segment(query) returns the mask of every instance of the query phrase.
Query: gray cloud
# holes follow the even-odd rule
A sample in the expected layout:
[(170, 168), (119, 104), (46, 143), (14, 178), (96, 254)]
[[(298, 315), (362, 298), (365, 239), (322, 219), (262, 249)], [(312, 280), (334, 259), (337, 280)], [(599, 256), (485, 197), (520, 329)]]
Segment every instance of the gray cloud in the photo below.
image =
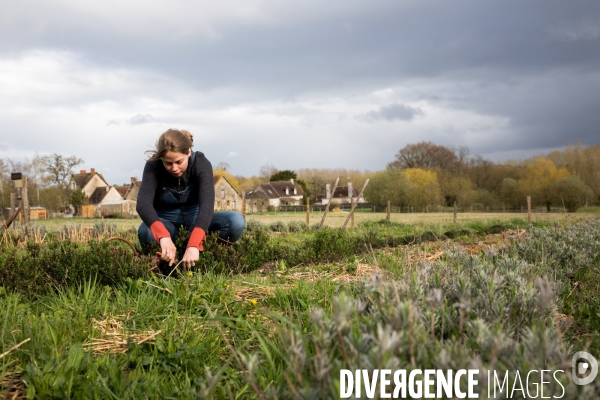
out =
[[(172, 2), (155, 0), (143, 8), (124, 2), (111, 1), (101, 6), (69, 0), (51, 3), (39, 0), (5, 0), (0, 5), (0, 132), (16, 132), (25, 144), (1, 137), (11, 150), (24, 155), (27, 151), (80, 153), (85, 160), (90, 138), (81, 138), (81, 127), (97, 137), (132, 137), (129, 147), (151, 145), (160, 132), (170, 126), (190, 128), (211, 160), (226, 159), (229, 150), (223, 149), (223, 138), (245, 152), (232, 160), (232, 172), (247, 175), (257, 173), (260, 165), (271, 162), (280, 168), (325, 167), (382, 168), (404, 144), (425, 140), (451, 146), (466, 145), (475, 153), (518, 156), (560, 147), (577, 138), (584, 144), (597, 144), (600, 115), (600, 3), (596, 0), (569, 2), (562, 0), (511, 0), (476, 2), (469, 0), (377, 1), (337, 0), (325, 3), (315, 0), (280, 2), (276, 1), (214, 2)], [(126, 180), (143, 163), (143, 147), (138, 161), (130, 161), (125, 152), (106, 165)], [(346, 146), (338, 157), (314, 149), (314, 143)], [(304, 138), (295, 147), (299, 157), (289, 155), (288, 134)], [(363, 142), (376, 131), (383, 146), (372, 140)], [(48, 140), (54, 132), (65, 140)], [(360, 160), (361, 165), (348, 165), (348, 160)], [(0, 147), (0, 156), (11, 156)], [(370, 124), (356, 123), (356, 116)], [(410, 124), (388, 123), (409, 120)]]
[(392, 121), (409, 121), (416, 117), (424, 114), (421, 109), (401, 104), (396, 103), (385, 106), (381, 106), (377, 111), (373, 110), (359, 116), (359, 119), (371, 122), (379, 120)]
[(132, 125), (136, 125), (152, 123), (160, 122), (160, 120), (156, 118), (149, 114), (137, 114), (128, 120), (127, 123), (128, 123)]

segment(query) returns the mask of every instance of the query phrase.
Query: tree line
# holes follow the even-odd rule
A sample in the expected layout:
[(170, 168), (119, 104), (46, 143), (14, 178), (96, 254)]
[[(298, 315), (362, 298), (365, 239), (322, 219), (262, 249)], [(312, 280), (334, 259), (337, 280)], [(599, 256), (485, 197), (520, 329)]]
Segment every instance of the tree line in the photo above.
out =
[[(340, 177), (340, 186), (346, 186), (349, 180), (357, 189), (370, 179), (364, 195), (368, 201), (384, 208), (389, 200), (393, 206), (404, 209), (433, 211), (442, 207), (452, 207), (455, 202), (459, 209), (518, 210), (526, 206), (527, 196), (531, 196), (533, 206), (542, 207), (549, 211), (553, 208), (575, 211), (578, 207), (600, 204), (600, 145), (584, 146), (580, 143), (570, 144), (563, 150), (519, 161), (511, 160), (497, 164), (478, 155), (471, 155), (468, 147), (453, 148), (428, 142), (410, 144), (399, 150), (384, 170), (374, 172), (340, 168), (332, 169), (303, 168), (295, 170), (280, 170), (271, 164), (260, 167), (259, 174), (249, 177), (233, 175), (227, 162), (215, 164), (215, 174), (225, 176), (238, 191), (255, 189), (258, 184), (270, 181), (294, 179), (302, 188), (304, 193), (314, 201), (315, 197), (325, 195), (325, 185)], [(10, 205), (10, 193), (16, 191), (10, 179), (10, 172), (21, 171), (28, 177), (30, 205), (41, 206), (53, 211), (61, 211), (67, 204), (86, 203), (80, 193), (74, 192), (67, 187), (75, 168), (84, 160), (75, 156), (64, 156), (56, 153), (48, 156), (36, 156), (23, 162), (16, 162), (6, 158), (0, 160), (0, 207), (4, 209)]]
[[(364, 193), (365, 200), (384, 208), (389, 200), (393, 206), (403, 209), (433, 211), (442, 207), (453, 207), (455, 203), (459, 209), (502, 210), (519, 210), (527, 206), (527, 196), (531, 196), (533, 207), (543, 207), (550, 212), (552, 208), (573, 211), (580, 207), (600, 204), (600, 145), (584, 146), (579, 143), (568, 145), (564, 151), (554, 151), (546, 155), (538, 156), (519, 161), (511, 160), (501, 163), (492, 162), (479, 155), (471, 155), (468, 147), (453, 148), (424, 141), (406, 146), (400, 149), (384, 170), (372, 172), (348, 169), (315, 169), (305, 168), (290, 172), (305, 184), (305, 193), (312, 197), (325, 194), (325, 185), (340, 177), (340, 185), (345, 186), (347, 181), (351, 181), (356, 189), (361, 187), (367, 178), (371, 180)], [(273, 164), (260, 167), (259, 175), (250, 177), (236, 177), (240, 188), (248, 190), (268, 181), (280, 171)]]

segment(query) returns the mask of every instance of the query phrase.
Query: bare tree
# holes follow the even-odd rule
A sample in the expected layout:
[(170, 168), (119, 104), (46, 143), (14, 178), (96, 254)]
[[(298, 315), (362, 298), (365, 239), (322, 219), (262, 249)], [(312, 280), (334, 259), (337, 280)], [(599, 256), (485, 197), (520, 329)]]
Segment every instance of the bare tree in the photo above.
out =
[(226, 162), (220, 162), (214, 166), (213, 169), (216, 170), (221, 170), (225, 171), (230, 172), (231, 166)]
[(436, 145), (431, 142), (419, 142), (419, 143), (407, 145), (396, 154), (396, 160), (388, 164), (388, 168), (404, 169), (413, 168), (430, 169), (439, 168), (445, 170), (456, 170), (461, 167), (461, 163), (459, 157), (464, 159), (466, 148), (461, 147), (458, 151), (459, 155), (458, 157), (454, 150), (440, 145)]
[(259, 177), (265, 181), (269, 181), (270, 177), (279, 171), (274, 165), (270, 164), (266, 164), (266, 165), (261, 166), (259, 170)]
[(42, 157), (41, 161), (44, 167), (43, 169), (50, 177), (53, 184), (60, 188), (66, 188), (71, 178), (73, 168), (84, 162), (83, 159), (78, 158), (75, 156), (65, 157), (59, 154), (55, 153), (51, 155)]

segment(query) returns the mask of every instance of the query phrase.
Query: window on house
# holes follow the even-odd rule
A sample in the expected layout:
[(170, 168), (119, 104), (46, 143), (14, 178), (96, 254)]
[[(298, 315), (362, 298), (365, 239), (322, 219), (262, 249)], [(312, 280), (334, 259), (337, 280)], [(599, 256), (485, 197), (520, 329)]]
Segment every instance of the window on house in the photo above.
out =
[(76, 188), (76, 183), (73, 181), (71, 184), (72, 190), (75, 190)]
[(230, 202), (228, 199), (227, 201), (227, 206), (231, 205), (230, 204)]
[(225, 190), (221, 190), (221, 198), (224, 199), (225, 197)]

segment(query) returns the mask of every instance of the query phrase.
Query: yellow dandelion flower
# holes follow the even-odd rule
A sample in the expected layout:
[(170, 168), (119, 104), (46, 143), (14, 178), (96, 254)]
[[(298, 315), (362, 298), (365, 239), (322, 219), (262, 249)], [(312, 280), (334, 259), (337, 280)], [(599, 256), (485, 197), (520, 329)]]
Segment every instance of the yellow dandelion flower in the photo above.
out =
[(255, 299), (250, 299), (249, 302), (253, 305), (255, 305), (259, 302)]
[(193, 275), (192, 271), (188, 271), (187, 274), (189, 277), (192, 277)]

